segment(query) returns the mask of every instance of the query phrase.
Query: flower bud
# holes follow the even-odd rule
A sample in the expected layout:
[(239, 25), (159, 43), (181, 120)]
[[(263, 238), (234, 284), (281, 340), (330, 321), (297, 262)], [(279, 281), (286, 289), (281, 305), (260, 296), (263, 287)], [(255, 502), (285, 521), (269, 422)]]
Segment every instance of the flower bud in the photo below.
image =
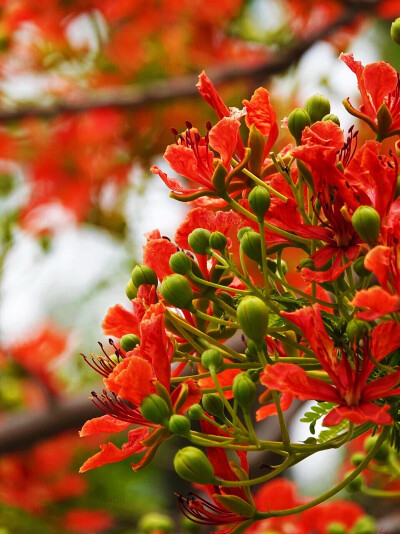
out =
[(346, 334), (350, 342), (352, 343), (360, 341), (366, 335), (370, 329), (370, 325), (366, 322), (362, 320), (357, 319), (353, 319), (349, 321), (346, 327)]
[(223, 357), (221, 353), (215, 349), (208, 349), (202, 353), (201, 360), (201, 365), (208, 370), (213, 370), (217, 373), (222, 369), (223, 363)]
[(308, 113), (305, 109), (301, 108), (295, 108), (290, 114), (288, 118), (288, 127), (290, 132), (295, 139), (297, 144), (300, 144), (301, 140), (302, 133), (305, 127), (311, 125), (311, 119)]
[(204, 408), (209, 414), (220, 418), (224, 418), (224, 406), (223, 402), (221, 398), (218, 394), (213, 393), (209, 393), (204, 395), (202, 399), (202, 404)]
[(170, 258), (169, 263), (170, 268), (176, 273), (183, 275), (188, 274), (192, 272), (192, 262), (188, 255), (182, 251), (174, 253)]
[(240, 241), (240, 245), (245, 255), (256, 262), (261, 264), (262, 260), (261, 245), (261, 239), (260, 234), (254, 231), (247, 231), (243, 236)]
[(153, 512), (147, 514), (140, 519), (138, 526), (140, 534), (151, 534), (155, 532), (159, 533), (168, 534), (172, 534), (175, 530), (173, 521), (168, 515)]
[(264, 157), (265, 139), (263, 135), (257, 127), (253, 123), (250, 127), (248, 142), (248, 146), (251, 150), (249, 162), (249, 168), (251, 172), (258, 176), (260, 175)]
[(138, 336), (133, 334), (127, 334), (123, 336), (122, 336), (120, 340), (120, 344), (122, 349), (127, 352), (132, 351), (139, 343), (140, 345), (140, 340)]
[[(374, 459), (377, 460), (382, 461), (386, 461), (388, 457), (389, 453), (389, 446), (387, 442), (383, 442), (380, 446), (376, 453), (375, 452)], [(371, 436), (367, 437), (364, 443), (364, 447), (367, 453), (370, 452), (373, 447), (374, 447), (379, 436), (377, 435), (373, 435), (375, 436)]]
[(322, 118), (322, 121), (328, 121), (328, 120), (333, 122), (338, 126), (340, 126), (340, 120), (338, 116), (334, 114), (330, 114), (330, 113), (326, 115)]
[(347, 534), (347, 532), (346, 528), (344, 524), (340, 522), (333, 522), (329, 524), (327, 528), (327, 533), (330, 534)]
[(205, 454), (200, 449), (190, 446), (188, 446), (178, 451), (174, 459), (174, 466), (177, 473), (180, 477), (191, 482), (202, 484), (212, 484), (215, 480), (214, 471), (213, 467)]
[(137, 287), (133, 284), (132, 280), (128, 280), (130, 281), (128, 282), (125, 289), (127, 297), (131, 300), (135, 299), (137, 295)]
[(221, 162), (219, 162), (216, 167), (213, 174), (212, 178), (212, 182), (215, 189), (218, 193), (222, 194), (226, 192), (226, 178), (228, 174), (228, 172), (225, 168)]
[(188, 241), (189, 245), (193, 251), (197, 254), (202, 255), (206, 255), (210, 253), (210, 239), (211, 233), (207, 230), (203, 228), (197, 228), (191, 232), (188, 237)]
[(158, 282), (157, 276), (154, 270), (149, 267), (145, 265), (136, 265), (132, 272), (132, 282), (137, 288), (141, 285), (146, 284), (153, 285), (157, 286)]
[(237, 402), (243, 409), (247, 412), (255, 400), (257, 395), (256, 388), (255, 384), (247, 374), (244, 372), (240, 374), (235, 376), (232, 389), (234, 397)]
[(187, 414), (190, 419), (195, 420), (200, 420), (203, 416), (204, 415), (204, 411), (200, 404), (194, 404), (188, 409)]
[(392, 39), (396, 44), (400, 44), (400, 18), (398, 18), (392, 23), (390, 33)]
[(146, 420), (155, 424), (160, 424), (165, 425), (168, 421), (170, 413), (169, 414), (169, 409), (165, 401), (159, 396), (155, 394), (150, 394), (143, 399), (140, 407), (140, 411), (142, 415)]
[(397, 182), (396, 186), (395, 195), (394, 199), (397, 199), (400, 195), (400, 175), (398, 175), (397, 178)]
[(376, 534), (377, 530), (377, 526), (374, 518), (370, 516), (364, 516), (358, 519), (358, 520), (351, 530), (351, 534)]
[(380, 217), (377, 211), (373, 207), (369, 206), (359, 206), (355, 211), (352, 217), (352, 223), (353, 227), (356, 231), (362, 240), (368, 243), (376, 241), (379, 236), (380, 232)]
[(254, 296), (249, 296), (242, 299), (237, 309), (237, 319), (245, 335), (257, 344), (263, 341), (267, 332), (268, 326), (268, 314), (269, 316), (268, 308), (262, 300)]
[(264, 217), (270, 207), (271, 199), (269, 192), (265, 188), (261, 186), (257, 186), (253, 188), (248, 197), (249, 204), (253, 212), (259, 220), (264, 220)]
[(355, 453), (351, 456), (350, 460), (353, 465), (357, 467), (358, 466), (365, 460), (365, 454), (358, 452), (359, 453)]
[(181, 436), (186, 437), (190, 434), (191, 425), (189, 420), (185, 416), (177, 414), (173, 414), (170, 419), (168, 426), (169, 430), (174, 434)]
[[(346, 487), (346, 490), (351, 493), (355, 493), (359, 491), (363, 485), (364, 481), (362, 474), (358, 474)], [(349, 474), (351, 473), (346, 473), (345, 477)]]
[(217, 231), (210, 234), (209, 244), (211, 248), (223, 253), (227, 244), (227, 239), (225, 235), (220, 232)]
[(242, 228), (238, 231), (237, 236), (238, 240), (241, 241), (241, 240), (245, 234), (245, 233), (249, 231), (253, 231), (253, 229), (251, 227), (247, 226)]
[(322, 120), (322, 118), (330, 113), (330, 103), (328, 99), (324, 96), (320, 94), (315, 94), (307, 99), (305, 105), (305, 109), (308, 113), (313, 123)]
[(192, 306), (193, 294), (190, 284), (186, 278), (179, 274), (172, 274), (164, 278), (160, 290), (162, 296), (168, 303), (181, 309), (188, 309)]
[(356, 274), (361, 277), (366, 276), (370, 271), (366, 270), (364, 266), (364, 262), (365, 256), (360, 256), (362, 257), (357, 258), (353, 264), (353, 268)]

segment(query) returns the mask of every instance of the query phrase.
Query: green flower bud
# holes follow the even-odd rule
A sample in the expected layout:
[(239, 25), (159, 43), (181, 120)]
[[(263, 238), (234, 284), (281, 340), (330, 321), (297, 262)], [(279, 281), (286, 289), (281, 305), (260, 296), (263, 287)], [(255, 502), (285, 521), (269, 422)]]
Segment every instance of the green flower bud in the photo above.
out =
[(182, 478), (191, 482), (202, 484), (212, 484), (215, 480), (214, 469), (207, 457), (200, 449), (190, 446), (188, 446), (178, 451), (174, 459), (174, 467), (178, 475)]
[(203, 228), (197, 228), (191, 232), (188, 237), (188, 241), (189, 245), (193, 251), (197, 254), (202, 255), (208, 255), (210, 252), (210, 239), (211, 233), (207, 230)]
[(340, 126), (340, 120), (338, 116), (334, 114), (326, 114), (322, 119), (322, 121), (328, 121), (328, 120), (333, 122), (337, 125)]
[(300, 261), (300, 262), (297, 268), (299, 271), (304, 268), (306, 267), (310, 269), (311, 270), (315, 270), (315, 266), (314, 262), (312, 258), (308, 257)]
[(261, 186), (257, 186), (253, 188), (248, 197), (250, 207), (259, 220), (263, 220), (265, 215), (270, 207), (271, 200), (269, 192), (265, 188)]
[(190, 434), (191, 427), (190, 422), (185, 416), (177, 414), (173, 414), (170, 419), (168, 426), (169, 430), (174, 434), (181, 436), (186, 437)]
[(245, 255), (258, 263), (262, 263), (261, 240), (260, 234), (259, 234), (254, 231), (247, 231), (243, 236), (240, 241), (240, 245)]
[(194, 404), (188, 409), (187, 414), (190, 419), (195, 420), (199, 420), (203, 417), (204, 413), (203, 407), (199, 405), (201, 404)]
[[(374, 459), (380, 461), (386, 461), (388, 457), (389, 453), (389, 446), (387, 442), (383, 442), (377, 451), (374, 456)], [(371, 436), (367, 437), (364, 443), (364, 447), (367, 453), (370, 452), (373, 447), (374, 447), (379, 436), (377, 435), (373, 435), (375, 436)]]
[(146, 420), (151, 422), (155, 424), (167, 425), (169, 417), (170, 414), (169, 409), (165, 401), (159, 396), (155, 394), (150, 394), (143, 399), (140, 407), (140, 411), (142, 415)]
[(263, 135), (253, 123), (250, 127), (248, 142), (248, 146), (251, 150), (249, 162), (249, 168), (251, 172), (257, 176), (260, 176), (264, 159), (265, 139)]
[(209, 393), (204, 395), (202, 399), (202, 404), (205, 410), (211, 415), (215, 416), (219, 418), (224, 418), (224, 406), (223, 402), (221, 398), (218, 394), (213, 393)]
[(238, 240), (241, 241), (241, 240), (245, 234), (245, 233), (249, 231), (253, 231), (253, 229), (251, 227), (247, 226), (242, 228), (238, 231), (237, 236)]
[(217, 231), (210, 234), (209, 244), (211, 248), (223, 253), (227, 244), (227, 239), (225, 235), (220, 232)]
[(347, 533), (346, 528), (344, 524), (339, 522), (333, 522), (328, 525), (327, 530), (328, 534), (345, 534)]
[[(233, 307), (235, 306), (233, 296), (228, 293), (224, 291), (222, 291), (218, 293), (218, 298), (222, 300), (230, 306)], [(213, 314), (214, 316), (219, 317), (224, 313), (224, 309), (217, 303), (219, 302), (213, 302), (212, 304)]]
[(170, 257), (169, 264), (171, 268), (174, 272), (179, 274), (184, 275), (188, 274), (192, 272), (192, 262), (188, 255), (182, 251), (180, 251), (175, 253)]
[(366, 270), (364, 266), (364, 262), (365, 256), (360, 256), (362, 257), (357, 258), (353, 264), (353, 268), (356, 274), (361, 277), (366, 276), (370, 271)]
[(188, 309), (192, 307), (193, 293), (190, 284), (186, 278), (179, 274), (173, 274), (164, 278), (161, 287), (160, 291), (163, 297), (168, 303), (181, 309)]
[[(346, 490), (351, 493), (355, 493), (359, 491), (363, 485), (364, 484), (364, 480), (362, 474), (360, 474), (355, 478), (346, 486)], [(346, 476), (351, 473), (346, 473), (345, 477)]]
[(140, 341), (139, 337), (133, 334), (128, 334), (121, 337), (120, 342), (121, 347), (123, 350), (128, 352), (133, 350), (139, 343), (140, 345)]
[(127, 297), (131, 300), (135, 299), (137, 295), (137, 287), (133, 284), (132, 280), (128, 280), (130, 281), (128, 282), (125, 289)]
[(322, 120), (322, 118), (330, 113), (330, 103), (328, 99), (324, 96), (320, 94), (315, 94), (307, 99), (305, 105), (305, 109), (308, 113), (313, 123)]
[(357, 319), (353, 319), (346, 325), (346, 334), (348, 338), (351, 343), (360, 341), (367, 334), (370, 329), (370, 324), (362, 320)]
[(132, 272), (132, 281), (134, 286), (139, 287), (144, 284), (153, 285), (157, 286), (158, 282), (157, 276), (153, 269), (145, 265), (136, 265)]
[(259, 362), (259, 359), (257, 351), (257, 347), (255, 343), (250, 339), (248, 341), (247, 347), (245, 350), (245, 354), (248, 360), (252, 362)]
[(245, 372), (235, 376), (232, 389), (234, 397), (237, 402), (244, 410), (248, 411), (251, 406), (254, 402), (257, 396), (256, 387), (254, 383), (248, 375)]
[(397, 182), (396, 186), (395, 195), (394, 199), (397, 199), (400, 195), (400, 175), (398, 175), (397, 178)]
[(365, 460), (365, 454), (358, 452), (359, 453), (355, 453), (351, 456), (350, 460), (353, 465), (357, 467), (358, 466)]
[(223, 363), (223, 357), (221, 353), (215, 349), (208, 349), (202, 353), (201, 362), (202, 366), (209, 370), (213, 369), (217, 373), (222, 369)]
[(306, 110), (302, 108), (295, 108), (290, 114), (288, 118), (288, 127), (290, 132), (295, 139), (297, 144), (300, 144), (301, 140), (302, 133), (305, 127), (311, 125), (311, 120), (310, 116)]
[(376, 534), (377, 530), (375, 519), (370, 516), (362, 516), (356, 523), (352, 529), (350, 533), (351, 534)]
[(138, 526), (140, 534), (151, 534), (155, 532), (166, 534), (172, 534), (175, 530), (173, 520), (168, 516), (164, 514), (154, 512), (144, 515), (140, 520)]
[(264, 339), (268, 328), (268, 317), (269, 313), (266, 305), (259, 297), (249, 296), (242, 299), (237, 309), (237, 319), (245, 335), (257, 344), (261, 343)]
[(376, 241), (379, 236), (380, 232), (380, 217), (377, 211), (373, 207), (369, 206), (359, 206), (354, 213), (352, 217), (352, 224), (356, 232), (357, 232), (361, 239), (368, 243)]
[(396, 44), (400, 44), (400, 18), (398, 18), (392, 23), (390, 33), (392, 39)]

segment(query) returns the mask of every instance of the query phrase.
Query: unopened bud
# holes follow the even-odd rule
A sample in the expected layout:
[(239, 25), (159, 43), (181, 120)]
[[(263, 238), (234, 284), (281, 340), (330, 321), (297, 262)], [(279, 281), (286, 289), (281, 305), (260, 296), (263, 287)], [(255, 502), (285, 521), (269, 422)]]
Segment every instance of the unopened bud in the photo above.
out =
[(322, 118), (322, 121), (330, 121), (334, 122), (337, 126), (340, 126), (340, 120), (338, 116), (334, 114), (330, 114), (330, 113), (326, 115)]
[(122, 336), (120, 340), (120, 344), (122, 349), (127, 352), (132, 351), (139, 343), (140, 345), (140, 340), (138, 336), (133, 334), (127, 334), (123, 336)]
[(155, 394), (150, 394), (143, 399), (140, 407), (140, 411), (142, 415), (146, 420), (151, 422), (155, 424), (167, 424), (170, 415), (168, 406), (164, 400), (159, 396)]
[(350, 342), (357, 342), (361, 340), (367, 334), (370, 329), (369, 323), (359, 319), (351, 319), (347, 325), (346, 330), (346, 334)]
[(168, 426), (169, 430), (174, 434), (181, 436), (186, 437), (190, 434), (191, 425), (189, 420), (185, 416), (177, 414), (173, 414), (170, 419)]
[(247, 373), (244, 372), (240, 374), (235, 376), (232, 389), (234, 397), (240, 407), (241, 406), (244, 410), (248, 411), (251, 406), (254, 402), (256, 398), (256, 386)]
[(364, 484), (364, 480), (362, 474), (358, 474), (346, 487), (346, 490), (351, 493), (355, 493), (359, 491), (363, 485)]
[(201, 450), (191, 446), (189, 446), (178, 451), (174, 459), (174, 466), (177, 473), (180, 477), (191, 482), (202, 484), (212, 484), (215, 480), (214, 469), (207, 457)]
[[(387, 442), (383, 442), (378, 449), (374, 456), (374, 460), (384, 461), (388, 458), (389, 452), (389, 446)], [(371, 450), (375, 445), (377, 441), (379, 436), (377, 435), (373, 435), (375, 436), (371, 436), (367, 437), (364, 443), (364, 446), (367, 453), (371, 451)]]
[(265, 303), (257, 297), (253, 296), (249, 296), (242, 299), (237, 309), (237, 318), (243, 331), (246, 336), (257, 344), (263, 341), (267, 332), (269, 311)]
[(327, 533), (330, 534), (347, 534), (347, 532), (346, 528), (344, 524), (339, 522), (332, 522), (334, 523), (330, 523), (327, 527)]
[(204, 367), (208, 370), (213, 370), (218, 373), (222, 369), (223, 363), (223, 357), (221, 353), (215, 349), (208, 349), (202, 353), (201, 359), (201, 363), (203, 367)]
[(357, 258), (353, 264), (353, 268), (355, 272), (358, 276), (363, 277), (369, 273), (371, 272), (364, 268), (364, 262), (365, 256), (360, 256), (362, 257)]
[(197, 254), (202, 255), (206, 255), (210, 253), (210, 239), (211, 233), (207, 230), (203, 228), (197, 228), (191, 232), (188, 237), (188, 242), (191, 249)]
[(140, 519), (138, 526), (140, 534), (152, 534), (155, 532), (165, 534), (172, 534), (175, 530), (173, 521), (168, 515), (153, 512), (148, 514), (147, 514)]
[(133, 284), (132, 280), (128, 280), (130, 281), (128, 282), (125, 289), (127, 297), (131, 300), (135, 299), (137, 295), (137, 287)]
[(261, 264), (262, 260), (261, 243), (261, 239), (260, 234), (254, 231), (248, 231), (241, 237), (240, 245), (245, 255), (256, 262)]
[(395, 43), (400, 45), (400, 18), (398, 18), (392, 23), (390, 33), (392, 39)]
[(290, 132), (295, 139), (297, 144), (300, 144), (301, 140), (302, 133), (306, 126), (311, 126), (311, 120), (310, 116), (306, 110), (302, 108), (297, 108), (291, 112), (288, 118), (288, 127)]
[(209, 244), (211, 248), (223, 253), (226, 247), (227, 243), (227, 239), (225, 235), (220, 232), (217, 231), (210, 234)]
[(145, 265), (136, 265), (132, 272), (132, 282), (137, 288), (144, 284), (153, 285), (157, 286), (158, 282), (157, 276), (154, 270), (149, 267)]
[(199, 405), (201, 404), (194, 404), (188, 409), (187, 414), (190, 419), (195, 420), (199, 420), (203, 417), (204, 413), (203, 407)]
[(202, 399), (202, 404), (204, 408), (209, 414), (220, 418), (224, 418), (224, 406), (223, 402), (221, 398), (218, 394), (213, 393), (209, 393), (204, 395)]
[(365, 460), (365, 454), (358, 452), (359, 453), (355, 453), (351, 456), (350, 460), (353, 465), (357, 467), (358, 466)]
[(251, 227), (247, 226), (242, 228), (238, 231), (237, 236), (238, 240), (241, 241), (241, 240), (245, 234), (245, 233), (249, 231), (253, 231), (253, 229)]
[(253, 212), (259, 220), (264, 220), (264, 217), (270, 207), (271, 199), (269, 192), (262, 186), (257, 186), (253, 188), (248, 197), (249, 204)]
[(170, 258), (169, 263), (170, 268), (176, 273), (183, 275), (188, 274), (192, 272), (192, 262), (188, 255), (182, 251), (174, 253)]
[(362, 240), (368, 243), (375, 242), (379, 236), (380, 232), (380, 217), (377, 211), (373, 207), (369, 206), (359, 206), (355, 211), (352, 217), (352, 225)]
[(160, 290), (161, 294), (166, 301), (172, 305), (180, 309), (188, 309), (192, 307), (193, 293), (190, 284), (186, 278), (179, 274), (173, 274), (164, 278)]
[(355, 524), (349, 534), (376, 534), (377, 528), (376, 522), (374, 518), (370, 516), (362, 516)]
[(330, 103), (327, 97), (320, 94), (315, 94), (307, 99), (305, 105), (305, 109), (308, 113), (313, 123), (322, 120), (324, 116), (330, 113)]

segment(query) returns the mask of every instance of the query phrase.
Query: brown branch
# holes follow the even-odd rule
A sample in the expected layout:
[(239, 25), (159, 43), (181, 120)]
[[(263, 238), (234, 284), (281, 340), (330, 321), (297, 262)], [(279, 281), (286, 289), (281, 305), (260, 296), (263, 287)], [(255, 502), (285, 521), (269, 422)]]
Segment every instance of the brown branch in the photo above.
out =
[[(73, 113), (108, 107), (131, 109), (141, 108), (152, 104), (165, 102), (175, 99), (193, 97), (198, 95), (196, 87), (197, 77), (193, 75), (187, 75), (160, 82), (156, 82), (145, 88), (141, 87), (124, 87), (117, 89), (102, 89), (92, 94), (80, 97), (79, 101), (67, 100), (46, 106), (41, 105), (29, 106), (25, 105), (15, 109), (0, 109), (0, 121), (7, 121), (30, 117), (38, 117), (47, 118), (55, 116), (61, 113)], [(369, 13), (372, 8), (379, 4), (381, 0), (361, 0), (349, 2), (344, 12), (331, 24), (317, 31), (311, 36), (300, 41), (287, 50), (276, 53), (274, 57), (268, 59), (256, 65), (241, 65), (237, 64), (208, 69), (208, 74), (215, 85), (219, 85), (241, 79), (265, 79), (273, 75), (283, 72), (301, 58), (303, 54), (317, 42), (329, 36), (340, 28), (352, 24), (359, 15)]]
[(50, 409), (44, 412), (34, 413), (23, 413), (11, 416), (0, 429), (0, 454), (8, 453), (25, 450), (38, 442), (58, 434), (64, 431), (74, 429), (79, 430), (85, 422), (87, 420), (102, 414), (86, 395), (64, 400), (54, 405)]

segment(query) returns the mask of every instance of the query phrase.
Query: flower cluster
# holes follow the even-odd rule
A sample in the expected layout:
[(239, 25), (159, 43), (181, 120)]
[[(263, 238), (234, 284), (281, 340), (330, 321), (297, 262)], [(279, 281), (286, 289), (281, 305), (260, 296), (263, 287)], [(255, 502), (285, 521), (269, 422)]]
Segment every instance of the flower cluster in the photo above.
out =
[[(179, 476), (195, 484), (195, 494), (177, 496), (180, 510), (194, 522), (218, 528), (220, 532), (327, 532), (328, 525), (341, 523), (340, 532), (356, 531), (361, 509), (337, 501), (336, 507), (318, 506), (345, 487), (370, 491), (358, 476), (385, 446), (393, 463), (400, 445), (399, 395), (400, 391), (400, 284), (398, 144), (400, 113), (399, 76), (391, 66), (381, 61), (364, 67), (347, 53), (340, 58), (355, 72), (363, 103), (358, 111), (346, 100), (345, 108), (365, 122), (376, 136), (360, 145), (354, 126), (344, 133), (325, 96), (314, 95), (284, 121), (294, 141), (279, 152), (272, 152), (279, 135), (277, 117), (266, 88), (257, 89), (241, 110), (228, 108), (205, 73), (200, 74), (198, 88), (201, 95), (217, 112), (217, 124), (206, 123), (203, 133), (187, 120), (183, 133), (172, 127), (175, 142), (166, 148), (164, 159), (183, 180), (173, 178), (156, 165), (150, 170), (165, 182), (173, 198), (193, 205), (172, 240), (155, 229), (147, 235), (142, 264), (136, 266), (125, 290), (131, 305), (110, 307), (102, 325), (113, 349), (85, 359), (103, 378), (105, 388), (102, 393), (93, 392), (93, 401), (105, 414), (86, 423), (80, 435), (128, 431), (128, 442), (120, 449), (110, 442), (82, 465), (81, 472), (143, 452), (132, 465), (135, 471), (149, 464), (162, 442), (177, 435), (189, 443), (175, 455), (174, 466)], [(373, 443), (336, 486), (313, 501), (297, 497), (290, 484), (276, 478), (296, 463), (322, 450), (337, 448), (373, 431)], [(329, 429), (300, 443), (292, 443), (285, 413), (294, 399), (315, 402), (305, 418), (313, 435), (318, 418)], [(249, 452), (276, 453), (282, 461), (253, 473), (246, 458)], [(279, 419), (281, 441), (266, 440), (259, 431), (271, 415)], [(286, 260), (296, 249), (302, 282), (293, 285)], [(400, 493), (389, 490), (381, 494), (396, 498)], [(251, 486), (264, 483), (253, 496)], [(399, 479), (398, 463), (391, 476)], [(374, 530), (369, 521), (366, 533)]]

